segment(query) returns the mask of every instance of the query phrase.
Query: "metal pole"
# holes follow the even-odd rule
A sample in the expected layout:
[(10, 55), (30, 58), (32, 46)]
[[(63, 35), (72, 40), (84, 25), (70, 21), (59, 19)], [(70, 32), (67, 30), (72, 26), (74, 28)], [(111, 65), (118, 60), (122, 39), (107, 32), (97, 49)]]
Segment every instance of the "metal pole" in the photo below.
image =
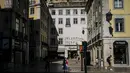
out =
[(81, 71), (83, 71), (83, 52), (81, 52)]
[(84, 63), (85, 73), (87, 73), (87, 61), (86, 57), (87, 51), (84, 51), (85, 58), (84, 59)]

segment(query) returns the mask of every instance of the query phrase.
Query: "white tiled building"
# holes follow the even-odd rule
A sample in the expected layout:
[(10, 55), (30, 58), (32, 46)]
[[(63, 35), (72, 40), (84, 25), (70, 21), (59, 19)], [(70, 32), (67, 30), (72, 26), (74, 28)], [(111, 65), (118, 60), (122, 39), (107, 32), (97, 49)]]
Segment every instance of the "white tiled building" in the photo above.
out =
[[(81, 41), (86, 41), (87, 39), (87, 21), (86, 17), (87, 17), (85, 12), (84, 3), (85, 2), (64, 2), (60, 3), (52, 3), (50, 7), (49, 7), (51, 15), (52, 15), (53, 20), (55, 24), (59, 34), (58, 39), (59, 41), (58, 52), (63, 54), (64, 55), (66, 56), (64, 57), (68, 57), (69, 54), (73, 59), (73, 55), (77, 53), (80, 53), (78, 52), (77, 52), (79, 48), (78, 44), (79, 45), (81, 45)], [(83, 35), (82, 32), (84, 29), (85, 33)]]

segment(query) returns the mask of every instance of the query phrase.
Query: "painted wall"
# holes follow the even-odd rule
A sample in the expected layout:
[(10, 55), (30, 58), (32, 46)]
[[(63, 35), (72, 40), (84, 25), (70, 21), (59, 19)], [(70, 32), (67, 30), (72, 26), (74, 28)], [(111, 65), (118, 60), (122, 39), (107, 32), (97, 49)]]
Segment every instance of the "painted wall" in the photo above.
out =
[[(130, 1), (128, 0), (123, 0), (124, 2), (124, 8), (122, 9), (114, 9), (114, 7), (113, 0), (109, 0), (109, 10), (110, 8), (113, 15), (113, 18), (111, 22), (112, 22), (113, 25), (112, 25), (114, 29), (114, 37), (130, 37), (130, 32), (129, 34), (130, 30), (129, 28), (130, 26), (130, 19), (129, 21), (130, 17), (130, 7), (129, 9), (130, 5)], [(113, 19), (117, 17), (123, 17), (124, 19), (125, 28), (124, 26), (125, 30), (124, 32), (115, 32), (115, 25), (114, 25), (115, 23), (115, 19)]]
[(1, 8), (4, 8), (5, 0), (0, 0), (0, 4)]

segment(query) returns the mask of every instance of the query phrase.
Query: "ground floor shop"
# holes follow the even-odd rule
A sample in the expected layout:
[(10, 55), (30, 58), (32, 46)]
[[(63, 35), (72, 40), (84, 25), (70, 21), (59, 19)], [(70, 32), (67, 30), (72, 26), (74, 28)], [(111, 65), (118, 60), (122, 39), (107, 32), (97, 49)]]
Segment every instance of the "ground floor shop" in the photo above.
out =
[(111, 61), (112, 65), (112, 66), (117, 67), (126, 67), (130, 66), (130, 45), (129, 47), (130, 42), (130, 38), (104, 38), (103, 41), (97, 42), (102, 44), (98, 45), (95, 45), (91, 46), (91, 52), (90, 50), (91, 54), (91, 64), (94, 65), (96, 64), (96, 59), (98, 59), (98, 62), (100, 66), (104, 67), (108, 66), (108, 64), (106, 60), (108, 56), (112, 55)]

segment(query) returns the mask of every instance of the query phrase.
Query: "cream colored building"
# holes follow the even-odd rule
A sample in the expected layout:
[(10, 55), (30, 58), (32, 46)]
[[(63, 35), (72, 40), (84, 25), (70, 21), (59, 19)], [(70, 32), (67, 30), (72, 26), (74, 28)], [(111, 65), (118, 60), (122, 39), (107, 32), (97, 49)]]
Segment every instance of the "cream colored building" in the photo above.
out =
[[(88, 26), (87, 24), (88, 28), (88, 48), (91, 52), (91, 64), (95, 65), (95, 61), (97, 57), (100, 65), (100, 66), (104, 67), (108, 66), (108, 63), (106, 61), (107, 57), (111, 55), (112, 55), (112, 66), (117, 67), (126, 67), (130, 66), (130, 45), (129, 47), (130, 42), (129, 23), (130, 23), (129, 18), (130, 20), (130, 8), (129, 10), (130, 4), (129, 6), (130, 1), (128, 0), (87, 0), (86, 9), (88, 16)], [(110, 12), (109, 11), (113, 14), (112, 19), (109, 24), (106, 20), (106, 13)], [(112, 26), (113, 30), (113, 37), (109, 32), (109, 26), (111, 26)], [(111, 25), (110, 24), (111, 22)]]

